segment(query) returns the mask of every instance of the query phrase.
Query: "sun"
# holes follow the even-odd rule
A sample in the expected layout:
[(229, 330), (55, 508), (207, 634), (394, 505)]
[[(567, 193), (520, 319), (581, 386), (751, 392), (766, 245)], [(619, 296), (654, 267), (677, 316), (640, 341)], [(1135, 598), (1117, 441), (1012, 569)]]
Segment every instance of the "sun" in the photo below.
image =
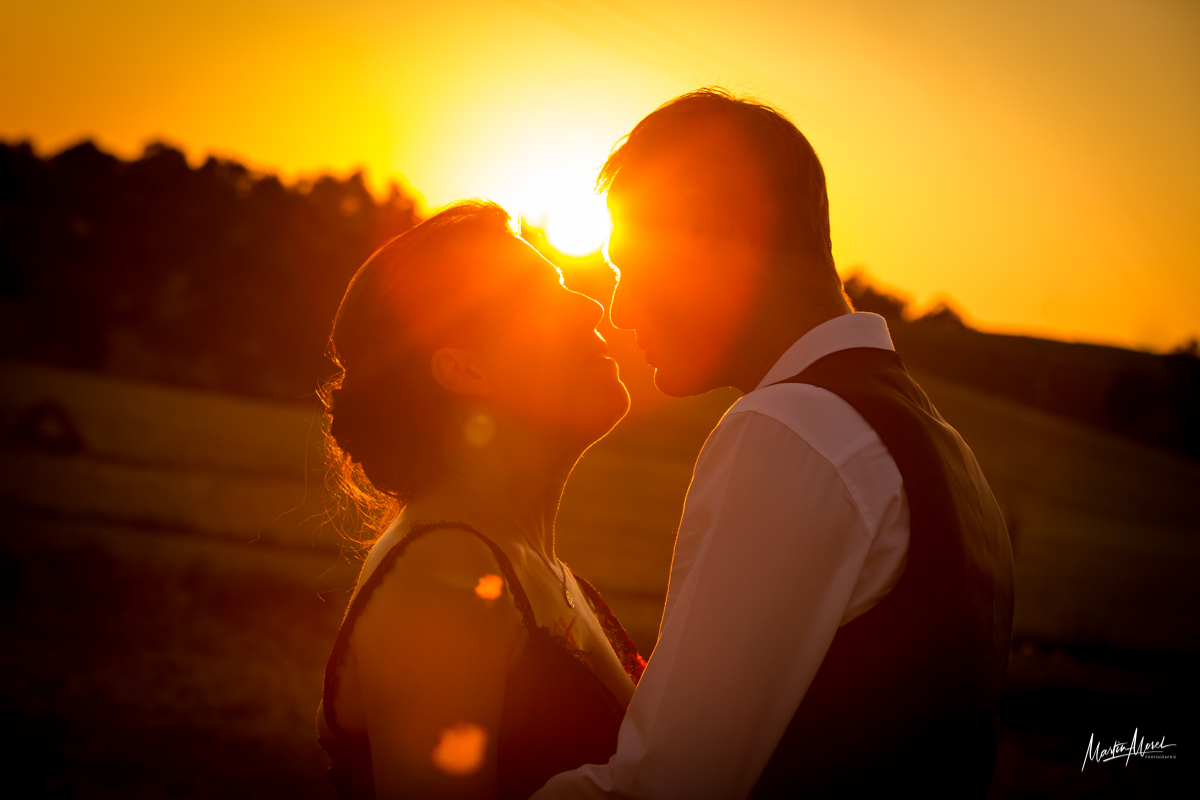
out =
[(593, 193), (560, 198), (559, 202), (546, 213), (545, 233), (548, 241), (554, 248), (565, 255), (576, 256), (588, 255), (599, 251), (607, 240), (611, 229), (611, 219), (604, 199)]
[(512, 202), (512, 207), (519, 215), (543, 230), (550, 245), (565, 255), (578, 257), (596, 253), (605, 245), (611, 229), (611, 220), (604, 198), (594, 191), (596, 166), (585, 161), (567, 163), (559, 162), (552, 164), (542, 164), (537, 171), (528, 171), (521, 176), (519, 192)]

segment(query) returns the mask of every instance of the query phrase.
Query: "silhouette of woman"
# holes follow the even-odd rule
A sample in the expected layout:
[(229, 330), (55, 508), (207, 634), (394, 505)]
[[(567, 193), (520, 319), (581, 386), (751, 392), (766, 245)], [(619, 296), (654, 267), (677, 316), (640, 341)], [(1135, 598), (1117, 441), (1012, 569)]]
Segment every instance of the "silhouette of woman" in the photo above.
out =
[(513, 233), (509, 215), (496, 204), (475, 201), (454, 205), (384, 245), (355, 273), (334, 320), (329, 352), (342, 371), (323, 388), (329, 419), (327, 450), (347, 496), (381, 522), (395, 516), (371, 547), (328, 662), (318, 724), (319, 740), (333, 761), (328, 775), (342, 799), (383, 796), (525, 798), (559, 771), (608, 760), (643, 661), (598, 592), (555, 557), (553, 524), (565, 480), (582, 452), (614, 426), (628, 409), (628, 395), (595, 327), (604, 312), (595, 301), (565, 289), (555, 268)]

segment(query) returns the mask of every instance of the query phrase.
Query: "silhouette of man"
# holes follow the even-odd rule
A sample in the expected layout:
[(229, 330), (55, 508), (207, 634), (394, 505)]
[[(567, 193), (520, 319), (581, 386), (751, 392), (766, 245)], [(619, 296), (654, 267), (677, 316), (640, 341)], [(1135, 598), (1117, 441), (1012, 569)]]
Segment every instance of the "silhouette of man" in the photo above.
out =
[(615, 221), (608, 251), (621, 276), (610, 310), (615, 326), (634, 329), (661, 391), (680, 398), (728, 385), (745, 392), (711, 433), (699, 455), (678, 531), (660, 637), (624, 718), (617, 752), (608, 763), (554, 776), (535, 797), (725, 798), (867, 796), (911, 789), (920, 796), (984, 797), (994, 770), (999, 700), (1009, 649), (1013, 600), (1011, 547), (1001, 513), (971, 452), (904, 370), (882, 316), (852, 311), (833, 263), (824, 172), (810, 144), (793, 124), (771, 107), (710, 88), (675, 98), (642, 120), (610, 157), (600, 176)]

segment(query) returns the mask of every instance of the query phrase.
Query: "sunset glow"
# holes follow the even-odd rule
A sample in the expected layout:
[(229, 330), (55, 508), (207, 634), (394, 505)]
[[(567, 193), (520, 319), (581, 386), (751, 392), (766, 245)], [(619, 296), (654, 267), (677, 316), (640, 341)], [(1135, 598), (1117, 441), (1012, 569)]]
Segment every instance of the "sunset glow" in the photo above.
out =
[(521, 0), (448, 6), (368, 3), (280, 5), (272, 2), (154, 5), (138, 0), (103, 3), (13, 3), (0, 34), (0, 138), (31, 138), (40, 152), (53, 152), (86, 136), (128, 158), (157, 137), (181, 146), (196, 163), (212, 152), (294, 180), (328, 170), (343, 176), (361, 168), (377, 192), (396, 179), (419, 196), (426, 211), (466, 197), (488, 197), (545, 229), (550, 243), (571, 255), (597, 249), (607, 224), (591, 186), (610, 149), (641, 117), (672, 96), (711, 83), (763, 97), (791, 115), (818, 151), (828, 175), (835, 259), (845, 276), (858, 269), (908, 296), (918, 310), (947, 299), (980, 328), (1169, 350), (1200, 330), (1200, 82), (1200, 7), (1193, 3), (1049, 4), (1025, 0), (1007, 3), (755, 2), (734, 6), (709, 0), (685, 4), (660, 0), (631, 5), (584, 0)]

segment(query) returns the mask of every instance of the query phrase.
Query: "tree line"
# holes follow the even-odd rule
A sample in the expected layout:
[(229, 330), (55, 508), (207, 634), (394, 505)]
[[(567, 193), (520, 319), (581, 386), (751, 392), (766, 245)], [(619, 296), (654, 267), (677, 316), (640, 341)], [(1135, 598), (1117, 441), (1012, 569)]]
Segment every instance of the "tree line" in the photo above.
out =
[(138, 160), (120, 160), (87, 141), (43, 159), (26, 143), (0, 145), (0, 356), (280, 400), (310, 398), (319, 380), (333, 370), (323, 353), (334, 313), (350, 277), (376, 247), (417, 222), (414, 200), (394, 185), (383, 200), (373, 196), (358, 173), (342, 180), (328, 175), (287, 186), (274, 175), (255, 173), (235, 161), (212, 158), (193, 168), (181, 151), (164, 144), (151, 144)]

